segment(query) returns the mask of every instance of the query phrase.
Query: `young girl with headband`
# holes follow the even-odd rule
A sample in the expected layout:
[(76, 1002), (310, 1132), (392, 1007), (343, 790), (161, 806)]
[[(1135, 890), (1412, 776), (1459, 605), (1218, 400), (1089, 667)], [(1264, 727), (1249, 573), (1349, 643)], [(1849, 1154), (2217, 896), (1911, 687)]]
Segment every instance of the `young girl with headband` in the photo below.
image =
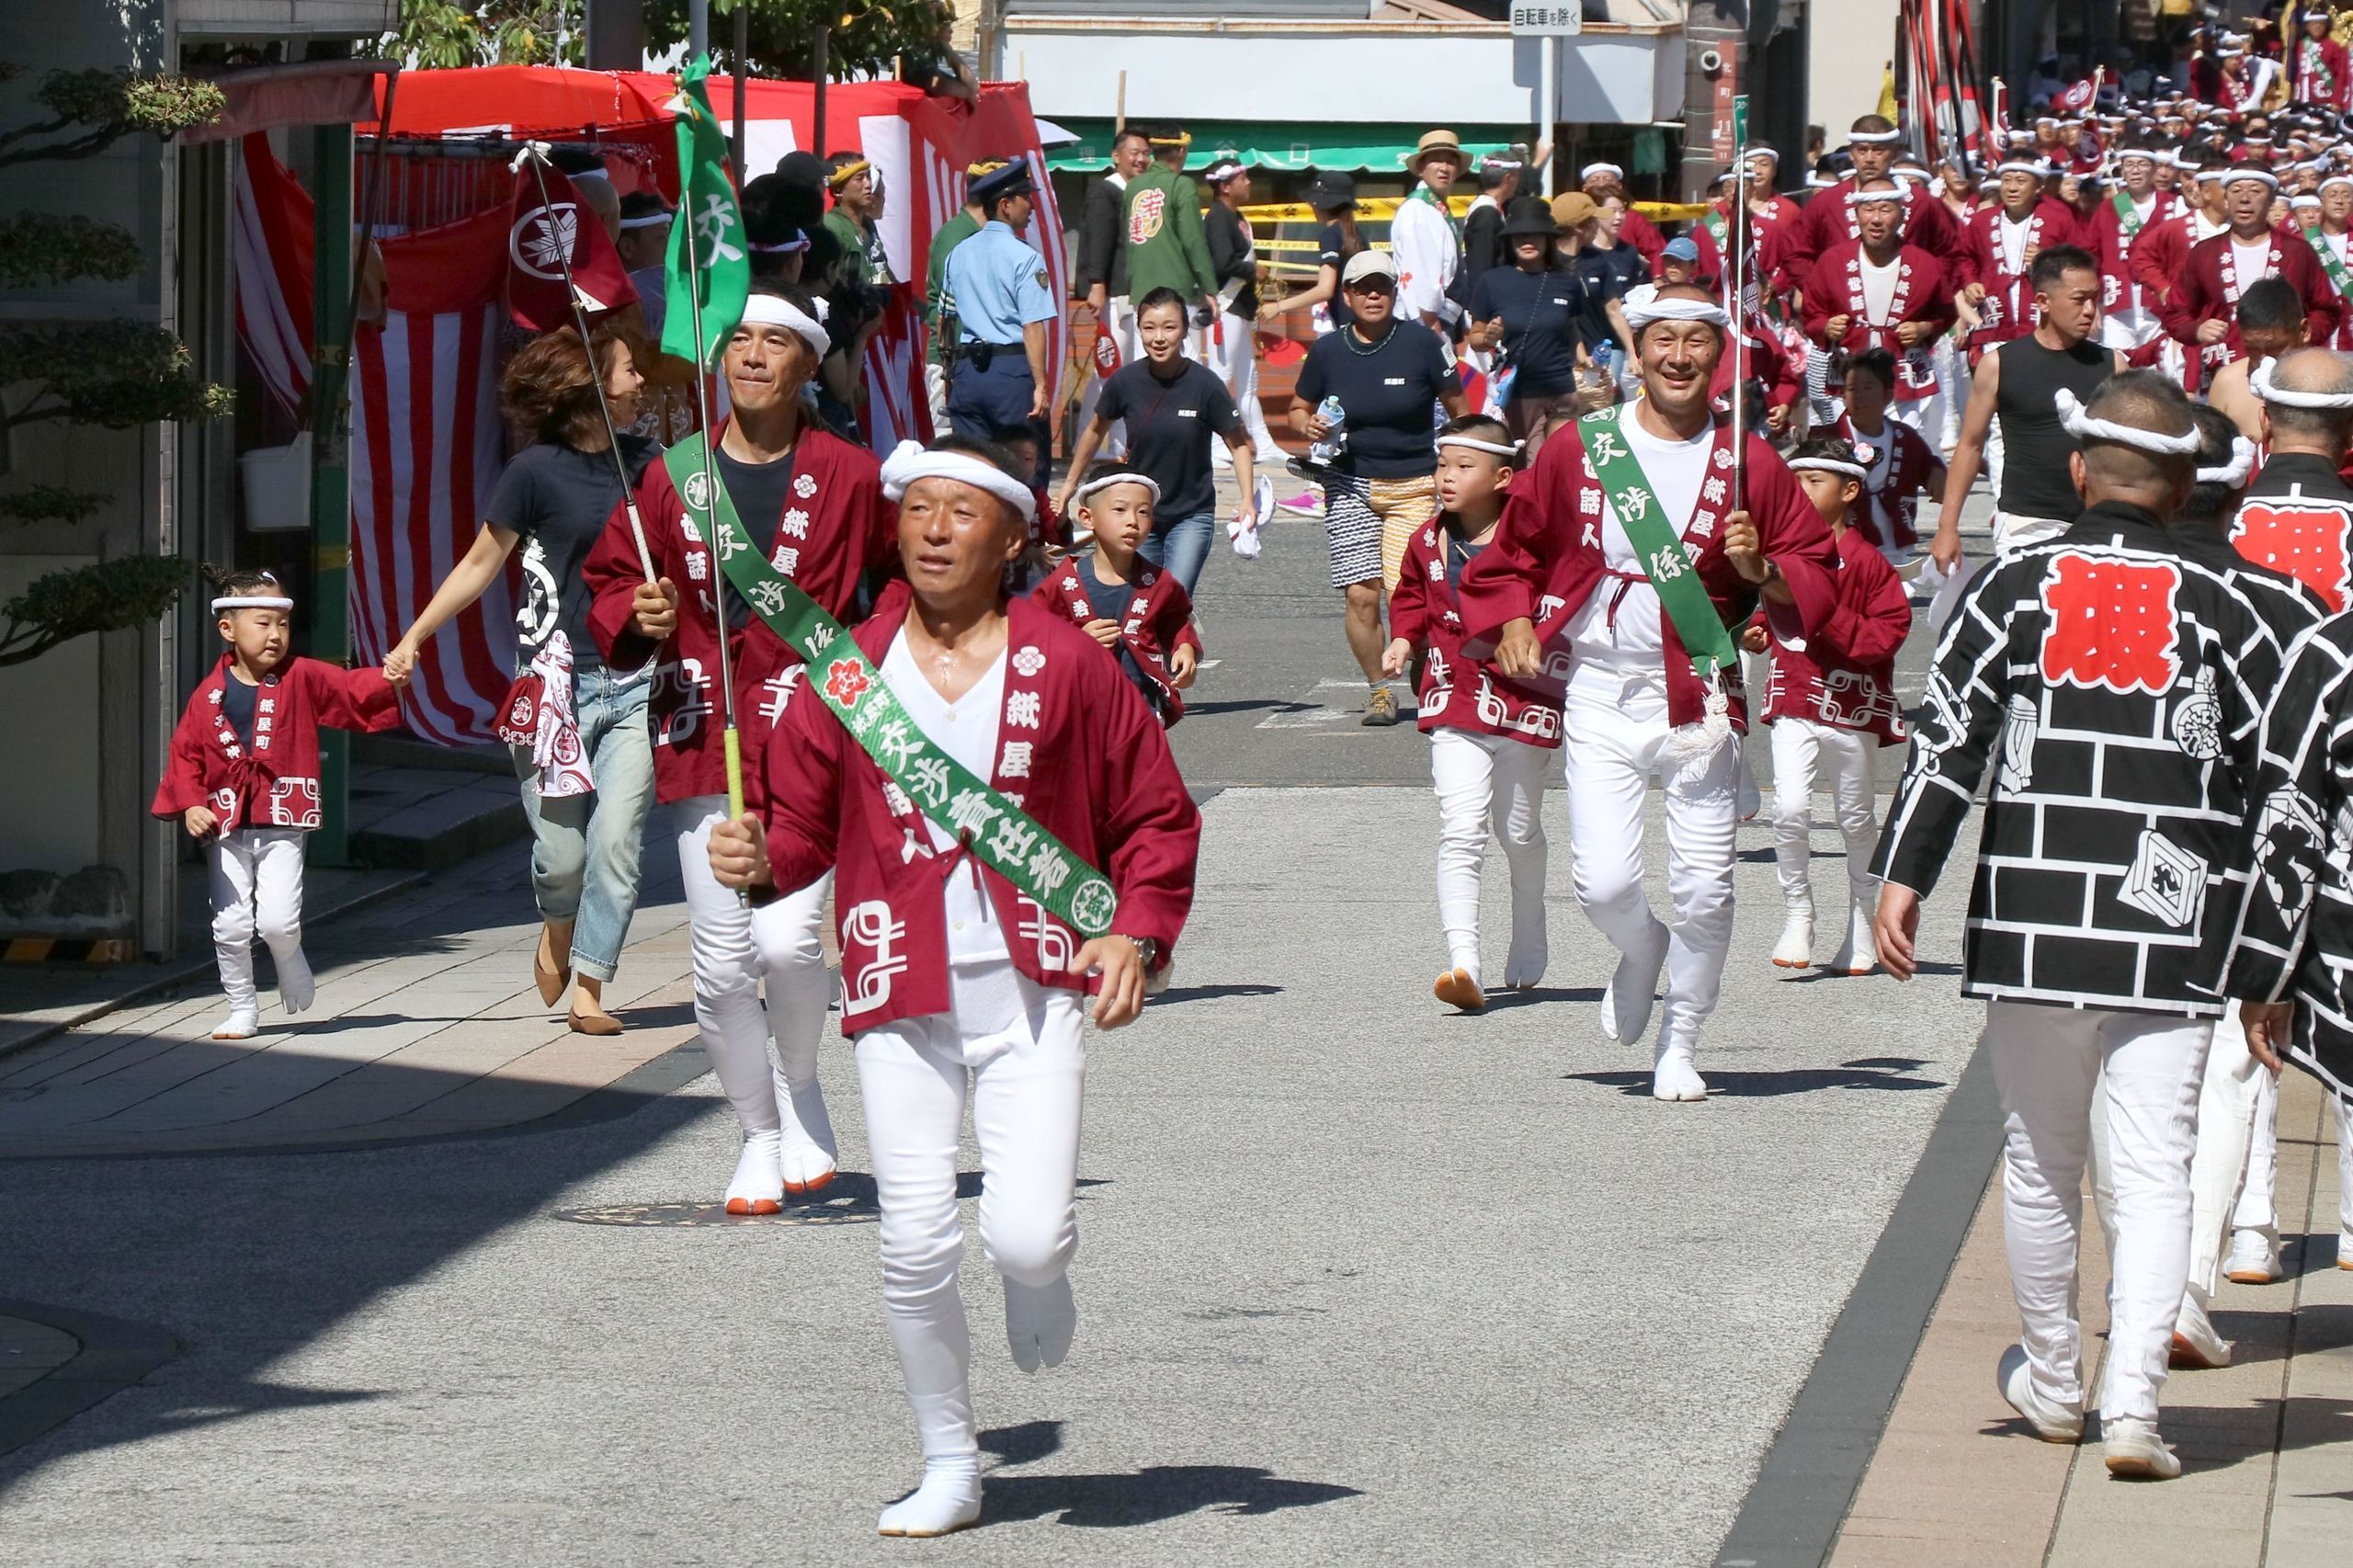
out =
[(1541, 979), (1550, 955), (1543, 899), (1548, 851), (1540, 817), (1544, 773), (1561, 740), (1562, 716), (1556, 681), (1549, 697), (1537, 683), (1506, 680), (1483, 661), (1465, 658), (1457, 587), (1463, 569), (1494, 538), (1508, 486), (1526, 459), (1501, 422), (1482, 415), (1451, 420), (1438, 437), (1438, 516), (1411, 537), (1391, 607), (1392, 639), (1382, 656), (1385, 675), (1402, 676), (1416, 651), (1424, 656), (1417, 687), (1418, 726), (1430, 737), (1432, 774), (1440, 812), (1437, 878), (1440, 923), (1448, 949), (1448, 967), (1432, 987), (1437, 998), (1466, 1013), (1485, 1007), (1479, 927), (1481, 869), (1491, 827), (1507, 859), (1512, 892), (1512, 935), (1502, 983), (1515, 989), (1533, 986)]
[(268, 572), (207, 570), (216, 590), (210, 605), (226, 651), (192, 695), (172, 737), (167, 762), (151, 809), (157, 818), (177, 818), (207, 849), (216, 956), (230, 1011), (211, 1035), (216, 1040), (249, 1040), (260, 1027), (251, 946), (256, 934), (271, 949), (285, 1011), (297, 1015), (313, 1004), (315, 983), (300, 945), (305, 834), (322, 824), (317, 730), (321, 724), (359, 732), (390, 729), (397, 719), (395, 691), (377, 666), (350, 670), (290, 653), (290, 598)]

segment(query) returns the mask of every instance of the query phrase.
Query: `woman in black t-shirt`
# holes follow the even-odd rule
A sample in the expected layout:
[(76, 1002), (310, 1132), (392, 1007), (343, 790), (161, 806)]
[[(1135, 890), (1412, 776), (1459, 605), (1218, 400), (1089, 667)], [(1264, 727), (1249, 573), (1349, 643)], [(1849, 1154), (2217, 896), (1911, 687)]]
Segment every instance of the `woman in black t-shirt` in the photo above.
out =
[(1290, 411), (1294, 428), (1320, 443), (1335, 433), (1321, 406), (1328, 397), (1339, 405), (1341, 446), (1330, 463), (1326, 487), (1332, 585), (1346, 592), (1345, 632), (1370, 687), (1362, 722), (1378, 726), (1397, 722), (1396, 704), (1381, 673), (1381, 604), (1395, 584), (1408, 542), (1436, 513), (1436, 408), (1458, 417), (1467, 410), (1449, 347), (1422, 323), (1395, 318), (1396, 265), (1387, 252), (1366, 251), (1350, 259), (1341, 282), (1353, 316), (1352, 324), (1317, 339), (1302, 366)]
[(1356, 192), (1351, 177), (1344, 173), (1317, 174), (1302, 199), (1314, 212), (1320, 224), (1317, 281), (1309, 288), (1261, 304), (1256, 312), (1261, 323), (1273, 321), (1283, 314), (1326, 303), (1330, 326), (1334, 331), (1346, 327), (1351, 320), (1340, 281), (1348, 259), (1370, 247), (1358, 230)]
[(500, 386), (505, 413), (531, 440), (501, 472), (475, 540), (385, 660), (386, 675), (397, 685), (410, 678), (425, 643), (502, 577), (507, 556), (523, 541), (523, 603), (516, 609), (519, 666), (527, 668), (561, 636), (571, 650), (573, 710), (594, 792), (542, 801), (531, 745), (512, 748), (534, 841), (531, 882), (544, 926), (533, 970), (543, 1000), (551, 1006), (577, 971), (569, 1019), (574, 1031), (616, 1035), (623, 1027), (601, 1007), (601, 985), (613, 976), (637, 901), (642, 834), (654, 795), (646, 670), (609, 672), (586, 625), (590, 601), (581, 568), (619, 504), (655, 454), (653, 442), (624, 433), (616, 455), (592, 379), (600, 372), (612, 427), (622, 428), (636, 418), (642, 383), (632, 343), (606, 327), (594, 334), (595, 368), (577, 334), (568, 328), (535, 338), (508, 363)]
[(1474, 348), (1501, 352), (1495, 378), (1499, 382), (1505, 418), (1511, 434), (1527, 444), (1527, 461), (1532, 462), (1553, 420), (1567, 414), (1563, 401), (1574, 394), (1578, 369), (1586, 360), (1579, 328), (1585, 307), (1585, 281), (1557, 253), (1559, 231), (1542, 197), (1515, 198), (1506, 213), (1501, 234), (1508, 264), (1482, 272), (1472, 287), (1470, 339)]

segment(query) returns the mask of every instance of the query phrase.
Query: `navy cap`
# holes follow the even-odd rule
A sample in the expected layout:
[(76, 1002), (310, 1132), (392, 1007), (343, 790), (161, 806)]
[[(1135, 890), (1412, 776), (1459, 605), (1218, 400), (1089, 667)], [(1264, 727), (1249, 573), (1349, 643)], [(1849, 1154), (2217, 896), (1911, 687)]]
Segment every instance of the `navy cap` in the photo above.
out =
[(968, 185), (968, 199), (978, 206), (989, 207), (1002, 198), (1032, 193), (1035, 187), (1026, 154), (1017, 155), (1002, 166), (988, 173), (972, 178)]

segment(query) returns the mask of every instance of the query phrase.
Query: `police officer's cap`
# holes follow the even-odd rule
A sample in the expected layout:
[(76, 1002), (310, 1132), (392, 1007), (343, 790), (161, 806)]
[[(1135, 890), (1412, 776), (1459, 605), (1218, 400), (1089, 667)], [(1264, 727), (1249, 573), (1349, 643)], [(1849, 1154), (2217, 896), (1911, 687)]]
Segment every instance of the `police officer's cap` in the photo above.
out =
[(996, 201), (1006, 197), (1032, 194), (1035, 187), (1027, 155), (1016, 156), (1002, 167), (971, 180), (968, 189), (969, 199), (981, 206), (992, 209)]

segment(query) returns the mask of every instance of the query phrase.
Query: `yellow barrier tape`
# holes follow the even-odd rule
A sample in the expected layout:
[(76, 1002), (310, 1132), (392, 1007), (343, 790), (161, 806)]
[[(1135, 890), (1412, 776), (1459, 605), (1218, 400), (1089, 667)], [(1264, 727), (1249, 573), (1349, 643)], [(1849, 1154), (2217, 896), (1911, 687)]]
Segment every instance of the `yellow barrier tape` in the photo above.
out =
[[(1316, 222), (1315, 210), (1302, 203), (1245, 205), (1240, 211), (1253, 225)], [(1638, 201), (1632, 208), (1655, 221), (1682, 222), (1698, 220), (1709, 210), (1708, 204)], [(1394, 197), (1358, 198), (1357, 213), (1360, 222), (1385, 222), (1391, 220), (1405, 199)], [(1458, 218), (1466, 215), (1470, 210), (1471, 199), (1456, 198), (1449, 200), (1449, 209)]]

